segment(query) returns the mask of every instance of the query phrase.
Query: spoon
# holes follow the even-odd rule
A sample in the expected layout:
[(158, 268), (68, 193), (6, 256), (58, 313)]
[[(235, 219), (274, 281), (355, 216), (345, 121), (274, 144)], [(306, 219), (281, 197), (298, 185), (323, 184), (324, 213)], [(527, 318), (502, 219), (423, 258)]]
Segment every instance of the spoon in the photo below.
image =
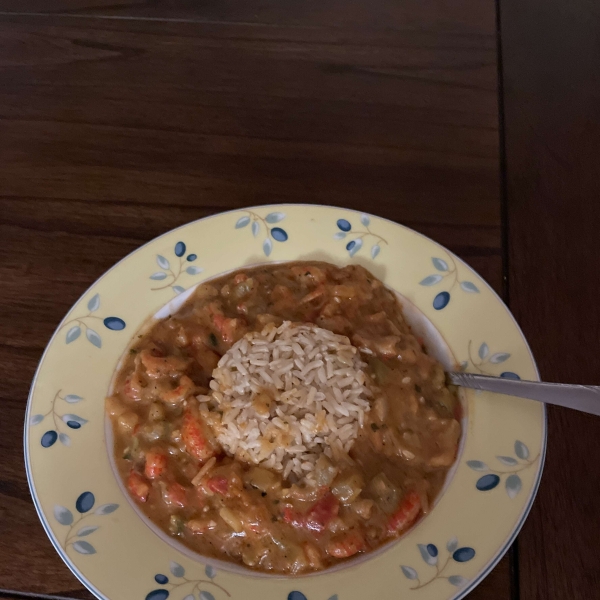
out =
[(497, 377), (460, 372), (448, 372), (450, 382), (455, 385), (467, 388), (492, 392), (524, 398), (561, 406), (600, 416), (600, 386), (549, 383), (506, 379)]

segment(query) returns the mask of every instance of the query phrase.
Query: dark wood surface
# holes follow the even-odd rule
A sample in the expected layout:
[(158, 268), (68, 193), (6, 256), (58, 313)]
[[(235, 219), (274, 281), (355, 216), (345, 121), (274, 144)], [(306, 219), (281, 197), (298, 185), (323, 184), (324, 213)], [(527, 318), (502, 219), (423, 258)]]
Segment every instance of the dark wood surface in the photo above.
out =
[[(242, 2), (71, 0), (0, 0), (0, 366), (0, 400), (4, 409), (0, 425), (0, 586), (0, 598), (18, 598), (17, 592), (92, 599), (53, 551), (34, 512), (25, 480), (21, 441), (24, 410), (31, 377), (54, 327), (81, 293), (109, 267), (140, 244), (178, 225), (229, 208), (272, 202), (313, 202), (363, 208), (415, 228), (460, 254), (508, 301), (531, 342), (543, 375), (550, 380), (599, 382), (595, 349), (600, 338), (597, 302), (599, 255), (591, 247), (599, 226), (597, 157), (599, 153), (598, 14), (592, 4), (537, 0), (501, 4), (502, 56), (498, 57), (496, 6), (489, 0), (380, 0), (326, 0)], [(600, 507), (593, 472), (599, 458), (600, 421), (559, 410), (551, 412), (547, 470), (534, 510), (514, 548), (468, 598), (475, 600), (593, 599), (600, 586), (597, 562)]]

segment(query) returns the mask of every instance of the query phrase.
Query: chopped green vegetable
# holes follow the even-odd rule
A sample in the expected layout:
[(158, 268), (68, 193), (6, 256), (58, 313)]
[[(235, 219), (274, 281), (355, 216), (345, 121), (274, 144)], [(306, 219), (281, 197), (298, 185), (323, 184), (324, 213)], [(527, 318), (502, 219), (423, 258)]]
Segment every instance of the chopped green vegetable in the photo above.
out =
[(179, 515), (171, 515), (169, 525), (169, 530), (171, 534), (175, 535), (182, 534), (184, 527), (184, 522), (183, 518)]
[(218, 342), (216, 337), (214, 333), (210, 333), (209, 340), (211, 344), (215, 347), (217, 346)]

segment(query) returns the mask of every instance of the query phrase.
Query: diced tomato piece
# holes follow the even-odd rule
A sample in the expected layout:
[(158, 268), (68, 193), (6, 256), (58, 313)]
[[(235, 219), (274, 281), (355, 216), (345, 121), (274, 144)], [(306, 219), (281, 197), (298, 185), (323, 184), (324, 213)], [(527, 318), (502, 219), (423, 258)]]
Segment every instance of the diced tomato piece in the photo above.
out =
[(196, 416), (188, 410), (184, 413), (181, 431), (183, 441), (189, 454), (203, 462), (214, 456), (214, 450), (212, 445), (207, 438), (204, 425), (201, 420), (201, 416)]
[(173, 506), (184, 507), (188, 504), (187, 494), (187, 490), (181, 485), (177, 483), (170, 483), (165, 486), (163, 490), (163, 498), (166, 504)]
[(306, 527), (310, 530), (320, 532), (324, 530), (331, 520), (338, 515), (340, 503), (338, 499), (330, 492), (329, 492), (315, 503), (311, 508), (306, 515)]
[(146, 454), (145, 475), (150, 479), (154, 479), (161, 476), (167, 465), (167, 457), (165, 454), (158, 452), (148, 452)]
[(415, 520), (421, 510), (421, 503), (419, 495), (413, 491), (405, 495), (401, 501), (397, 509), (391, 516), (388, 522), (388, 533), (395, 534), (401, 532), (411, 525)]
[(291, 506), (286, 506), (283, 510), (283, 518), (284, 522), (291, 525), (296, 528), (301, 528), (306, 526), (305, 516), (298, 511), (294, 510)]
[(136, 471), (132, 470), (129, 475), (127, 483), (130, 492), (139, 502), (146, 502), (149, 494), (150, 488), (149, 484), (141, 474)]
[(209, 490), (222, 495), (226, 494), (228, 490), (228, 479), (223, 476), (215, 476), (207, 480), (206, 484)]
[(332, 539), (327, 546), (327, 553), (331, 556), (337, 558), (346, 558), (364, 550), (366, 546), (365, 543), (364, 538), (360, 532), (356, 531), (351, 531), (339, 537)]

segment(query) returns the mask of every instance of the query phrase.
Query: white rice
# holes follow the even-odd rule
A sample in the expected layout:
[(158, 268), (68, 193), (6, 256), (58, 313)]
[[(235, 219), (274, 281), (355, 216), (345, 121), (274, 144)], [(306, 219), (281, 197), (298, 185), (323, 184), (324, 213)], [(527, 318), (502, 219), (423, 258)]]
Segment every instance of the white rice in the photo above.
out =
[(364, 421), (364, 414), (370, 410), (371, 396), (360, 355), (348, 338), (310, 324), (293, 324), (288, 321), (279, 327), (269, 324), (259, 333), (250, 333), (240, 340), (222, 357), (213, 373), (210, 396), (199, 396), (201, 407), (218, 440), (226, 452), (240, 460), (282, 472), (284, 477), (299, 480), (312, 471), (316, 461), (322, 453), (332, 457), (350, 450)]

